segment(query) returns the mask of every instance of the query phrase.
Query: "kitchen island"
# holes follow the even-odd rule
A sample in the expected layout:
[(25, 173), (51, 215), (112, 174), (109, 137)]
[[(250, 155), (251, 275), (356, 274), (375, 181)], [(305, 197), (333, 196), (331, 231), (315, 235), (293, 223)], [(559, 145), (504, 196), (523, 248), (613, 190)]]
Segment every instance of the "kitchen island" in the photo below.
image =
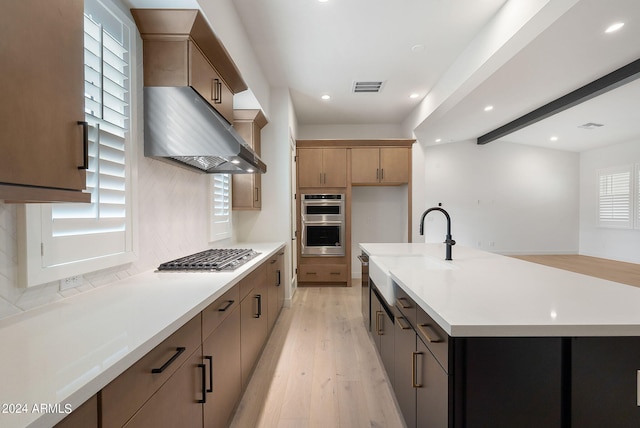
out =
[[(640, 289), (617, 283), (459, 246), (454, 246), (453, 261), (444, 261), (445, 249), (442, 244), (361, 244), (361, 249), (369, 255), (373, 287), (395, 315), (395, 361), (392, 369), (397, 397), (409, 427), (420, 421), (420, 405), (403, 405), (405, 395), (400, 375), (408, 364), (408, 376), (419, 402), (422, 390), (429, 388), (427, 364), (424, 360), (432, 359), (442, 373), (435, 372), (435, 380), (441, 375), (440, 391), (431, 391), (432, 397), (446, 403), (440, 426), (461, 427), (485, 426), (556, 427), (640, 426), (640, 413), (638, 405), (638, 371), (640, 367)], [(415, 349), (402, 351), (397, 349), (412, 340)], [(408, 327), (417, 333), (410, 339)]]
[[(160, 344), (172, 337), (188, 325), (194, 324), (196, 347), (204, 338), (200, 337), (200, 314), (238, 285), (251, 279), (253, 274), (284, 248), (284, 243), (269, 243), (253, 244), (243, 243), (242, 248), (250, 247), (261, 254), (232, 272), (165, 272), (150, 271), (124, 279), (116, 283), (23, 313), (0, 321), (0, 342), (2, 346), (0, 372), (0, 426), (4, 428), (21, 427), (51, 427), (92, 397)], [(228, 301), (238, 306), (237, 296), (235, 301)], [(224, 310), (215, 308), (215, 313)]]

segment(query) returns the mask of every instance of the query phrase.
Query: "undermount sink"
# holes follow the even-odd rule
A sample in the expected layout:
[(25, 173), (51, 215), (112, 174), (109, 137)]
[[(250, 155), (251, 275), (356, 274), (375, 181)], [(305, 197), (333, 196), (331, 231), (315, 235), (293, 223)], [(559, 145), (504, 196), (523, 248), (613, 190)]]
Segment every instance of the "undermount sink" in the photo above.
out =
[(424, 255), (412, 254), (413, 255), (391, 256), (371, 256), (369, 260), (369, 274), (370, 278), (375, 284), (377, 288), (389, 305), (395, 305), (395, 292), (392, 279), (390, 275), (390, 270), (401, 268), (412, 268), (428, 270), (447, 270), (456, 269), (452, 263), (443, 261), (429, 256)]

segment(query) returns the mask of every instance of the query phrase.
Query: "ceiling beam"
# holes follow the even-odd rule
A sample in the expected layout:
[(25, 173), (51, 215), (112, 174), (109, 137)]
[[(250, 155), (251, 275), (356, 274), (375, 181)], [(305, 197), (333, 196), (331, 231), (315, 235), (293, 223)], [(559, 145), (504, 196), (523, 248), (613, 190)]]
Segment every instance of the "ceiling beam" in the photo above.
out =
[(640, 77), (640, 58), (602, 77), (567, 94), (500, 127), (477, 138), (477, 145), (483, 145), (501, 138), (507, 135), (581, 103), (591, 99), (599, 95), (619, 87)]

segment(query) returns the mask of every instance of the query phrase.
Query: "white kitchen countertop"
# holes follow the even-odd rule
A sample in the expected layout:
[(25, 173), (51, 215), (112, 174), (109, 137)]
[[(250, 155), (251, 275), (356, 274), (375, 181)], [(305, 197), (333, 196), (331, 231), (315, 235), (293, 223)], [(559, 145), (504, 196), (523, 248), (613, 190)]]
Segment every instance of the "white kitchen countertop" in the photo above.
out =
[[(455, 337), (510, 336), (528, 337), (543, 336), (640, 336), (640, 288), (635, 287), (456, 245), (453, 249), (453, 261), (444, 261), (445, 244), (360, 244), (361, 249), (370, 255), (370, 265), (377, 260), (388, 271), (393, 282), (404, 290), (450, 335)], [(421, 257), (452, 265), (452, 269), (437, 269), (437, 262), (421, 266)], [(393, 263), (399, 256), (408, 256), (404, 263)]]
[[(50, 427), (65, 417), (64, 406), (68, 403), (75, 409), (223, 294), (258, 265), (282, 248), (284, 243), (241, 243), (235, 247), (252, 248), (262, 254), (232, 272), (210, 273), (147, 272), (0, 321), (0, 427)], [(42, 404), (60, 407), (61, 413), (36, 413), (33, 408)]]

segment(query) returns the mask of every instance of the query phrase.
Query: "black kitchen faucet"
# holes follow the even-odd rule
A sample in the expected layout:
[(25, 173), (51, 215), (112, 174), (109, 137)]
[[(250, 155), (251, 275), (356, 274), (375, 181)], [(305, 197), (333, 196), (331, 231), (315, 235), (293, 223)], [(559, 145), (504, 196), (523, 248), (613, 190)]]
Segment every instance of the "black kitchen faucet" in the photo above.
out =
[(449, 215), (445, 209), (438, 207), (433, 207), (426, 210), (422, 215), (420, 223), (420, 227), (419, 231), (420, 235), (424, 235), (424, 220), (427, 214), (432, 211), (438, 211), (442, 212), (445, 216), (447, 221), (447, 231), (446, 238), (444, 242), (446, 245), (446, 255), (445, 260), (452, 260), (452, 247), (456, 242), (452, 239), (451, 232), (451, 220)]

